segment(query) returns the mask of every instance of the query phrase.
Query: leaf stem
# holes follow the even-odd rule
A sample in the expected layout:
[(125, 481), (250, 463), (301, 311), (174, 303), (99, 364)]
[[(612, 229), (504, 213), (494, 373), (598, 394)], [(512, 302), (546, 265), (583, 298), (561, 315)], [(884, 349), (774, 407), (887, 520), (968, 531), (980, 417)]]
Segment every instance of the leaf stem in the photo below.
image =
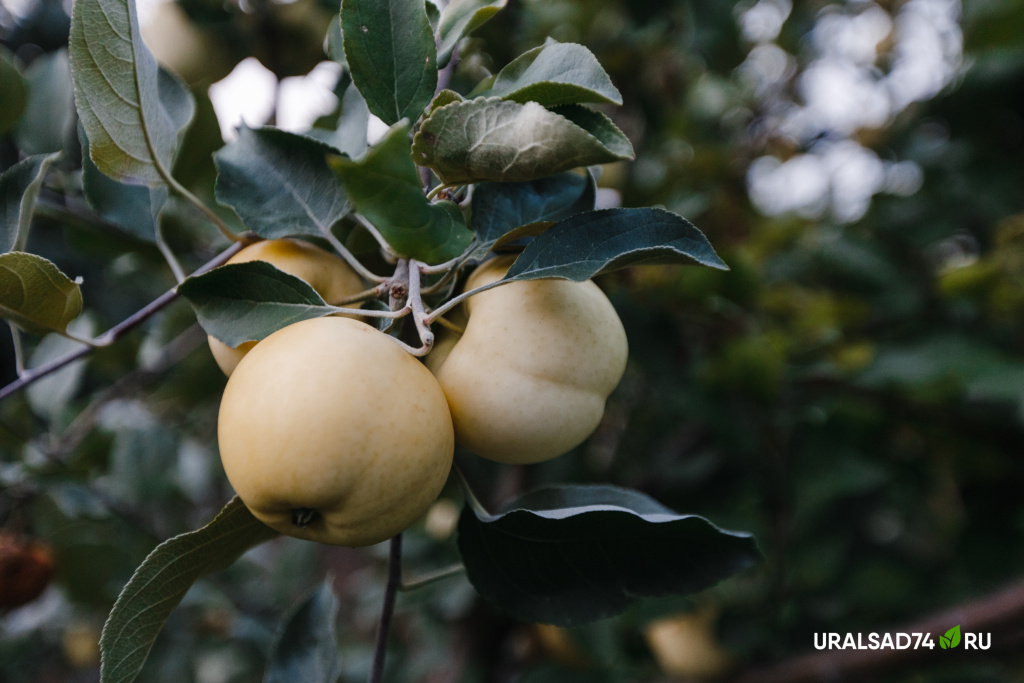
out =
[(390, 540), (388, 573), (379, 625), (376, 640), (372, 667), (367, 682), (372, 683), (382, 683), (387, 642), (395, 606), (397, 592), (401, 583), (401, 567), (402, 535), (398, 534)]
[(455, 476), (458, 485), (464, 497), (466, 502), (479, 518), (484, 519), (489, 519), (494, 516), (485, 508), (476, 496), (471, 487), (465, 475), (457, 463), (453, 462), (452, 471)]
[(19, 378), (25, 374), (25, 356), (22, 337), (20, 331), (13, 322), (7, 321), (11, 332), (15, 358), (16, 372)]
[(371, 288), (344, 298), (338, 301), (328, 303), (334, 306), (343, 306), (347, 304), (355, 303), (379, 297), (386, 293), (389, 287), (389, 283), (385, 280)]
[(461, 335), (465, 335), (465, 328), (458, 325), (450, 321), (446, 318), (442, 316), (435, 319), (434, 321), (446, 328), (452, 331)]
[[(166, 292), (149, 304), (110, 329), (102, 335), (93, 340), (93, 345), (85, 346), (41, 366), (28, 370), (16, 380), (0, 389), (0, 402), (6, 398), (32, 383), (91, 353), (97, 347), (109, 346), (179, 297), (175, 288)], [(205, 272), (224, 263), (244, 246), (245, 242), (237, 241), (192, 273), (196, 275)]]
[(435, 309), (426, 316), (425, 322), (429, 324), (433, 322), (442, 315), (456, 306), (466, 299), (472, 296), (485, 291), (510, 282), (509, 280), (501, 279), (463, 293), (449, 300)]
[(409, 592), (426, 586), (436, 582), (465, 572), (465, 566), (461, 563), (457, 563), (452, 565), (416, 578), (408, 582), (403, 582), (397, 589), (402, 592)]
[(393, 263), (397, 262), (399, 257), (378, 229), (367, 219), (359, 213), (352, 213), (351, 216), (365, 229), (373, 236), (380, 246), (386, 260)]
[(220, 231), (225, 238), (232, 242), (237, 242), (244, 238), (233, 232), (221, 218), (203, 202), (163, 169), (162, 165), (158, 165), (158, 169), (169, 187), (186, 199), (203, 213)]
[(164, 238), (158, 216), (155, 219), (155, 243), (171, 270), (177, 282), (180, 283), (185, 279), (185, 275), (180, 263)]
[(436, 186), (427, 193), (426, 197), (428, 200), (432, 200), (439, 194), (444, 191), (461, 185), (461, 183), (443, 183)]
[(322, 233), (338, 254), (365, 280), (371, 282), (380, 283), (385, 282), (388, 278), (384, 276), (377, 275), (364, 266), (337, 238), (329, 229)]

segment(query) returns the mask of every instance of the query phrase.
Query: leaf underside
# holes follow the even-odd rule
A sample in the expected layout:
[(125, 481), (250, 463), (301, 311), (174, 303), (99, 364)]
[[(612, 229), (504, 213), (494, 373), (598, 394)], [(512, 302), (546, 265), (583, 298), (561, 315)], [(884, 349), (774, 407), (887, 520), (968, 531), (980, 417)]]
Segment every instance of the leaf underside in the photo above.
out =
[(48, 332), (65, 332), (69, 322), (81, 313), (83, 302), (79, 285), (64, 274), (51, 262), (37, 255), (20, 252), (8, 252), (0, 256), (0, 316), (14, 323), (26, 331), (36, 334), (44, 334)]
[(501, 515), (479, 517), (467, 505), (460, 518), (458, 544), (470, 581), (482, 596), (518, 620), (573, 626), (618, 614), (636, 598), (695, 593), (761, 561), (759, 551), (752, 535), (722, 530), (702, 517), (679, 514), (638, 492), (610, 486), (592, 486), (558, 486), (539, 489), (518, 499)]

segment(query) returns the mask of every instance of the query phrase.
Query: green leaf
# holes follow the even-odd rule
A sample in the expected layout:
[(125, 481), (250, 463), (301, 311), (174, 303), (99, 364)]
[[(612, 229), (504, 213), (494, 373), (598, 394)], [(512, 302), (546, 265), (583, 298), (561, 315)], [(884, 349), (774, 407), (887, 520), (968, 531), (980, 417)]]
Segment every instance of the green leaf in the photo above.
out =
[(23, 112), (14, 130), (14, 136), (20, 150), (28, 155), (34, 155), (62, 151), (74, 120), (73, 97), (71, 91), (71, 74), (67, 51), (63, 49), (37, 57), (23, 73), (29, 85), (28, 99)]
[(580, 44), (551, 42), (526, 52), (514, 60), (499, 72), (487, 96), (498, 96), (504, 99), (522, 103), (533, 101), (549, 107), (558, 105), (588, 103), (605, 103), (622, 104), (621, 95), (592, 52)]
[(96, 166), (89, 155), (89, 146), (88, 139), (83, 128), (79, 127), (79, 134), (82, 145), (82, 191), (89, 205), (103, 218), (120, 227), (133, 236), (154, 244), (156, 240), (157, 213), (153, 210), (162, 206), (166, 200), (167, 190), (164, 185), (152, 188), (122, 183), (102, 173)]
[(442, 68), (447, 65), (459, 40), (478, 28), (506, 6), (508, 0), (452, 0), (443, 10), (438, 26), (439, 41), (438, 54), (438, 66)]
[(429, 202), (424, 195), (417, 170), (409, 154), (407, 121), (394, 126), (361, 160), (339, 159), (337, 169), (357, 210), (374, 225), (398, 254), (430, 263), (441, 263), (461, 254), (473, 238), (457, 205), (449, 201)]
[(432, 101), (430, 107), (430, 113), (433, 113), (437, 109), (452, 103), (465, 101), (465, 98), (453, 90), (448, 89), (444, 89), (437, 94)]
[(320, 587), (301, 603), (287, 616), (283, 628), (277, 635), (271, 647), (263, 683), (293, 683), (297, 681), (308, 683), (334, 683), (341, 673), (336, 632), (336, 623), (339, 607), (339, 602), (328, 579), (323, 582)]
[(424, 121), (413, 142), (413, 157), (416, 163), (432, 168), (445, 183), (470, 183), (484, 181), (529, 181), (582, 166), (633, 158), (632, 147), (623, 134), (603, 114), (578, 107), (566, 107), (555, 113), (534, 102), (523, 104), (493, 98), (483, 98), (445, 105), (436, 110)]
[(534, 239), (512, 265), (504, 277), (506, 281), (556, 278), (583, 281), (600, 274), (629, 266), (646, 264), (697, 263), (719, 269), (728, 270), (702, 232), (685, 219), (668, 211), (653, 208), (631, 209), (618, 208), (581, 213), (561, 221)]
[(416, 121), (433, 96), (437, 82), (437, 51), (423, 0), (343, 0), (340, 13), (344, 52), (351, 71), (353, 81), (365, 99), (370, 111), (390, 126), (404, 118)]
[(756, 542), (750, 534), (722, 530), (700, 516), (679, 514), (639, 492), (605, 485), (585, 486), (558, 486), (539, 489), (518, 499), (503, 514), (479, 516), (467, 505), (459, 521), (458, 544), (469, 579), (480, 595), (517, 619), (571, 626), (619, 614), (636, 598), (695, 593), (761, 561)]
[(4, 46), (0, 45), (0, 101), (4, 102), (4, 106), (0, 110), (0, 134), (6, 133), (12, 129), (18, 121), (26, 106), (29, 92), (27, 83), (15, 65), (13, 54)]
[(39, 256), (22, 252), (8, 252), (0, 256), (0, 317), (11, 321), (26, 331), (37, 334), (66, 331), (68, 323), (81, 313), (83, 303), (79, 284), (66, 276), (51, 262)]
[(272, 239), (298, 234), (327, 235), (333, 225), (349, 211), (349, 202), (337, 178), (327, 164), (326, 157), (333, 150), (325, 144), (307, 137), (271, 128), (253, 130), (242, 126), (236, 140), (213, 155), (218, 172), (215, 191), (218, 202), (233, 207), (247, 227), (263, 237)]
[(513, 183), (482, 183), (474, 189), (471, 225), (481, 243), (491, 243), (513, 230), (536, 222), (555, 222), (580, 212), (593, 210), (596, 196), (596, 183), (591, 172), (585, 175), (567, 172), (532, 181)]
[(0, 251), (5, 252), (25, 246), (36, 202), (48, 168), (60, 153), (56, 153), (48, 155), (37, 155), (25, 159), (6, 170), (0, 177)]
[(960, 643), (961, 637), (961, 632), (960, 625), (958, 625), (947, 631), (944, 635), (940, 637), (940, 647), (943, 649), (948, 649), (955, 648)]
[(102, 683), (127, 683), (134, 680), (141, 670), (150, 649), (165, 621), (195, 581), (206, 574), (226, 568), (250, 548), (274, 537), (278, 534), (256, 520), (237, 497), (230, 501), (210, 523), (198, 530), (177, 536), (161, 544), (151, 552), (134, 574), (118, 598), (104, 626), (100, 642)]
[(225, 265), (200, 275), (189, 277), (179, 285), (177, 291), (193, 305), (199, 322), (206, 332), (231, 347), (236, 347), (244, 342), (261, 340), (285, 326), (306, 319), (322, 317), (334, 312), (308, 283), (261, 260)]
[(89, 138), (91, 156), (99, 170), (111, 177), (126, 183), (154, 186), (165, 182), (185, 125), (191, 117), (193, 104), (186, 88), (175, 78), (159, 71), (155, 59), (141, 39), (134, 0), (95, 0), (88, 2), (76, 2), (73, 6), (70, 36), (70, 52), (76, 104), (81, 122)]

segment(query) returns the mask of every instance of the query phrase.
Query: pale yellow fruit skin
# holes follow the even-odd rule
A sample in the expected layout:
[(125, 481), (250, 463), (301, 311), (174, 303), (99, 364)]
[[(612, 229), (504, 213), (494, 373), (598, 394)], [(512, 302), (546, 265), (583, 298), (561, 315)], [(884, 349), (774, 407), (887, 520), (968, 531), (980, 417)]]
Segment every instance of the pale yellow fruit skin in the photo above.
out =
[[(289, 238), (258, 241), (246, 247), (228, 260), (227, 264), (255, 261), (265, 261), (285, 272), (303, 279), (329, 304), (365, 290), (363, 282), (344, 260), (307, 242)], [(209, 346), (216, 362), (226, 376), (230, 376), (240, 361), (258, 342), (253, 341), (244, 343), (236, 348), (230, 347), (213, 337), (208, 335)], [(347, 306), (359, 307), (358, 303)]]
[[(439, 362), (430, 363), (448, 400), (458, 443), (479, 456), (502, 463), (523, 464), (549, 460), (579, 445), (595, 430), (603, 415), (606, 399), (622, 378), (628, 354), (626, 334), (612, 304), (594, 283), (549, 279), (505, 284), (467, 299), (468, 319), (466, 332)], [(468, 279), (467, 290), (489, 283), (503, 276), (514, 257), (502, 257), (485, 263)]]
[[(218, 438), (224, 470), (238, 495), (256, 518), (283, 534), (323, 543), (356, 547), (374, 544), (391, 538), (422, 516), (440, 493), (451, 467), (454, 445), (452, 423), (444, 395), (432, 374), (386, 335), (363, 323), (339, 316), (302, 321), (279, 330), (259, 343), (240, 363), (225, 387), (219, 413)], [(318, 514), (310, 525), (301, 529), (291, 521), (294, 509), (315, 509)]]

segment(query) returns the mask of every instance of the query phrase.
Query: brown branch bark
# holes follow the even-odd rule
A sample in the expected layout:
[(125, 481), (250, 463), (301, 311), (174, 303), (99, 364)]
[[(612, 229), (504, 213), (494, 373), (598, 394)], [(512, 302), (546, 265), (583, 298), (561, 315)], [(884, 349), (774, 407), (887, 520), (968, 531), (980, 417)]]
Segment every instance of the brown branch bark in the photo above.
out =
[(730, 683), (837, 683), (873, 680), (879, 675), (914, 664), (942, 661), (940, 657), (950, 662), (951, 653), (938, 648), (938, 637), (958, 624), (964, 632), (993, 633), (992, 646), (993, 650), (1019, 643), (1015, 632), (1024, 626), (1024, 579), (983, 598), (932, 614), (918, 621), (879, 633), (880, 638), (887, 631), (894, 638), (897, 633), (930, 633), (937, 644), (935, 648), (858, 650), (827, 650), (794, 658), (771, 665), (741, 672), (730, 679)]

